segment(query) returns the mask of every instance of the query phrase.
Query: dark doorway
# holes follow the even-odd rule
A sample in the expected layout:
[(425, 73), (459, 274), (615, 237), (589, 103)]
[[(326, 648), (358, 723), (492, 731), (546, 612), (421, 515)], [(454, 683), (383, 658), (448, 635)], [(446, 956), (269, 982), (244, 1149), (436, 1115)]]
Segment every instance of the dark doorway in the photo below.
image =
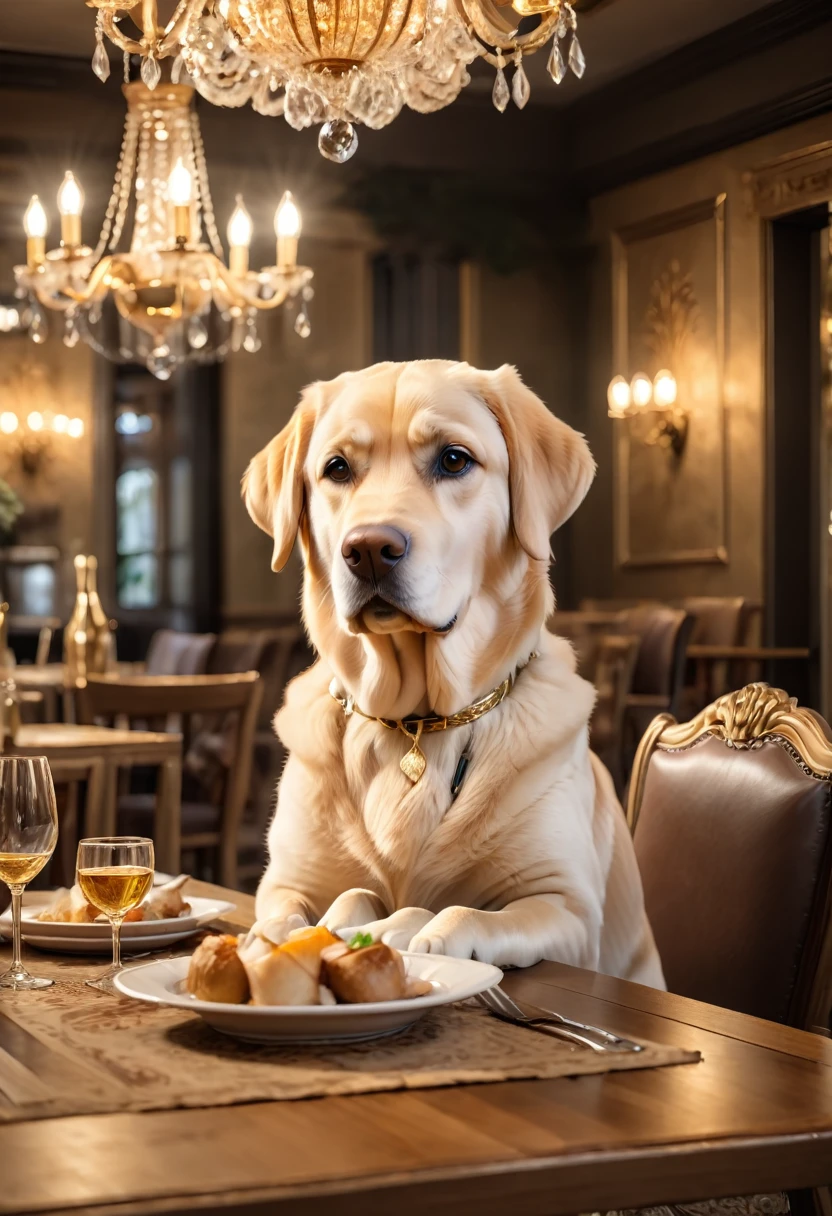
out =
[(373, 260), (373, 361), (401, 361), (430, 358), (459, 359), (460, 304), (459, 267), (458, 262), (407, 254), (384, 253)]
[(803, 704), (820, 709), (822, 698), (820, 660), (822, 622), (821, 563), (822, 488), (821, 483), (821, 371), (822, 251), (828, 239), (829, 211), (826, 205), (791, 214), (770, 224), (770, 354), (767, 429), (766, 510), (766, 641), (769, 646), (811, 648), (811, 661), (777, 661), (768, 677), (796, 697)]

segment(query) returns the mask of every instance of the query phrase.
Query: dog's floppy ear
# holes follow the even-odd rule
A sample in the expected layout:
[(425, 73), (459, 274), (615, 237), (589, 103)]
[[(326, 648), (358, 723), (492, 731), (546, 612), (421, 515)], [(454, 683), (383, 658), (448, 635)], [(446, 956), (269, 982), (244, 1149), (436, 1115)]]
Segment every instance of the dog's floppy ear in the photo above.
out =
[(501, 428), (509, 453), (509, 483), (513, 526), (520, 545), (533, 559), (549, 561), (550, 537), (577, 509), (591, 485), (596, 466), (584, 437), (552, 414), (534, 392), (524, 385), (516, 369), (508, 364), (493, 372), (482, 373), (481, 395)]
[(272, 569), (279, 572), (286, 565), (295, 543), (304, 506), (303, 468), (315, 419), (313, 387), (306, 391), (286, 427), (262, 450), (251, 461), (242, 479), (242, 493), (248, 512), (256, 524), (274, 539)]

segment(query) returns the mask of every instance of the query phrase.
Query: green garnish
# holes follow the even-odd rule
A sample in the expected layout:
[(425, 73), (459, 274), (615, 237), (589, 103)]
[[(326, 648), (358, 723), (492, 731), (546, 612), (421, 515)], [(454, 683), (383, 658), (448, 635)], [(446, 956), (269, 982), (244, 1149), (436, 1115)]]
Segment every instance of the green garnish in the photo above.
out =
[(351, 950), (355, 950), (367, 947), (373, 945), (373, 938), (371, 934), (367, 933), (357, 932), (348, 944)]

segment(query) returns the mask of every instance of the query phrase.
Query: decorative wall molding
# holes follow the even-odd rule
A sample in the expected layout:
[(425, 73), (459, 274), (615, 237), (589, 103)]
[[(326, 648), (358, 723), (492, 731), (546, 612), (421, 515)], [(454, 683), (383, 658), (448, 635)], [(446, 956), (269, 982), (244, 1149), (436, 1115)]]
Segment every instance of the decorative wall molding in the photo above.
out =
[(769, 219), (800, 209), (832, 201), (832, 139), (795, 153), (788, 154), (750, 170), (743, 175), (743, 185), (746, 206), (749, 214)]
[[(640, 243), (680, 233), (694, 226), (712, 223), (715, 263), (711, 268), (701, 267), (700, 277), (712, 276), (714, 293), (709, 308), (715, 343), (711, 355), (713, 388), (712, 413), (716, 426), (715, 453), (719, 464), (710, 483), (709, 503), (715, 522), (714, 535), (703, 544), (655, 545), (639, 543), (633, 527), (632, 463), (634, 454), (645, 452), (645, 458), (666, 462), (659, 467), (668, 472), (665, 488), (672, 499), (672, 484), (690, 468), (691, 453), (688, 447), (678, 466), (669, 465), (662, 449), (634, 448), (630, 422), (616, 423), (617, 437), (614, 452), (614, 514), (616, 567), (626, 569), (699, 564), (728, 564), (726, 424), (724, 401), (724, 379), (726, 324), (725, 280), (725, 193), (617, 230), (612, 237), (613, 271), (613, 367), (630, 375), (641, 369), (654, 374), (657, 369), (632, 367), (631, 294), (632, 268)], [(693, 340), (705, 302), (692, 294), (697, 267), (676, 265), (676, 253), (670, 252), (670, 274), (683, 284), (692, 324), (686, 340)], [(645, 292), (641, 339), (643, 347), (664, 359), (654, 349), (654, 281)], [(692, 435), (705, 421), (694, 407), (691, 419)], [(705, 498), (692, 495), (693, 510), (698, 510)], [(645, 264), (651, 263), (657, 255), (654, 249), (645, 254)], [(663, 517), (672, 529), (672, 511)]]

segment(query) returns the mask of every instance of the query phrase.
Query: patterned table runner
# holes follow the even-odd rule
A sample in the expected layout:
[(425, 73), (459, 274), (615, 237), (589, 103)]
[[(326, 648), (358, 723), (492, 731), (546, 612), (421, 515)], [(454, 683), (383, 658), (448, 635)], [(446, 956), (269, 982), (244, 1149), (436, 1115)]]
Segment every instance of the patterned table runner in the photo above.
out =
[(30, 950), (26, 961), (34, 972), (57, 979), (55, 987), (38, 992), (4, 993), (0, 999), (0, 1122), (83, 1114), (210, 1106), (521, 1079), (550, 1078), (694, 1063), (699, 1054), (648, 1042), (642, 1054), (600, 1054), (499, 1020), (468, 1004), (433, 1009), (415, 1026), (394, 1037), (354, 1044), (280, 1047), (241, 1043), (218, 1033), (189, 1013), (104, 994), (85, 986), (83, 980), (101, 971), (102, 961), (41, 956)]

